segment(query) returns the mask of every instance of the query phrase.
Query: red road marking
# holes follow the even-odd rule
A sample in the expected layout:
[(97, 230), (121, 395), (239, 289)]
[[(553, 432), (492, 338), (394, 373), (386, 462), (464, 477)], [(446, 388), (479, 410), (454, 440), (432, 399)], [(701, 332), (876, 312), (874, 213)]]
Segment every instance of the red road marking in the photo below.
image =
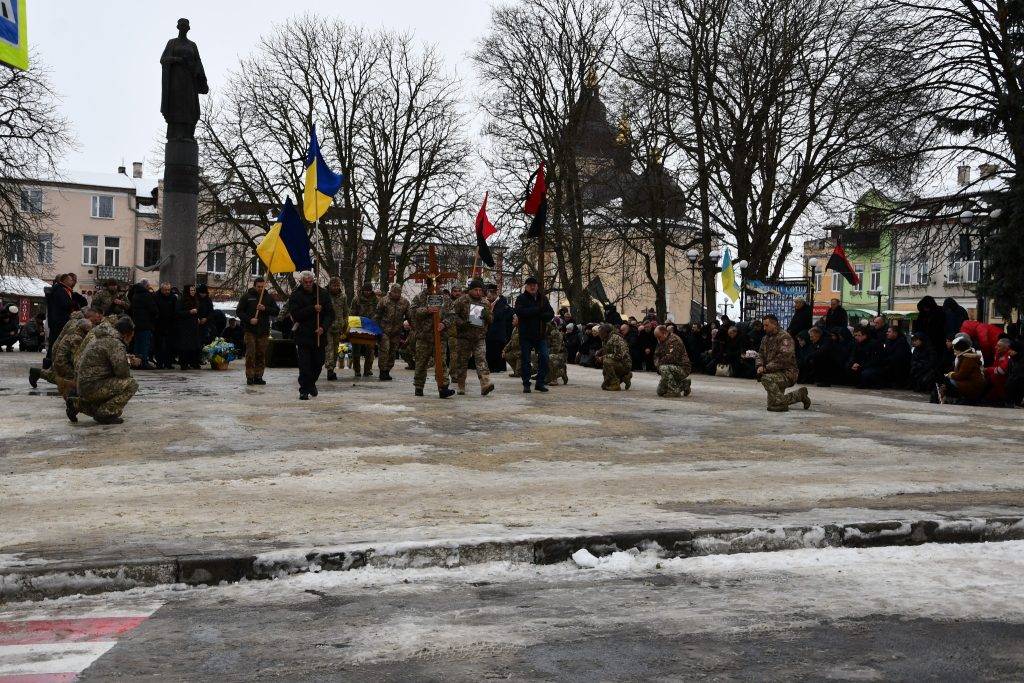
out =
[[(22, 645), (116, 640), (117, 637), (135, 628), (149, 617), (121, 617), (119, 618), (84, 618), (45, 620), (0, 621), (0, 645)], [(0, 676), (0, 682), (9, 683), (6, 679)]]
[(34, 674), (12, 675), (0, 675), (0, 683), (69, 683), (75, 680), (78, 674), (76, 673), (58, 673), (56, 674)]

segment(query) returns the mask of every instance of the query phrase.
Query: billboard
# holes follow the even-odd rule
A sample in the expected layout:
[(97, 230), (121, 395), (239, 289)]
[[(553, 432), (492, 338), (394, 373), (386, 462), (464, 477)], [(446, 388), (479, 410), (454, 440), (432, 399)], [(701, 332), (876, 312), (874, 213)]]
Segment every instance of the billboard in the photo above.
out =
[(29, 65), (27, 21), (26, 12), (26, 0), (0, 0), (0, 63), (22, 70), (27, 70)]

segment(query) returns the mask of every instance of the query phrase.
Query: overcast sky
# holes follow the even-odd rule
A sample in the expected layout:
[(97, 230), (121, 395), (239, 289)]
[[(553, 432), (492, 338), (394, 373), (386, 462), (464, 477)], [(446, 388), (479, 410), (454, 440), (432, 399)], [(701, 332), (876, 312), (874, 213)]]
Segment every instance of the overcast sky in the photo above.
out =
[(340, 16), (353, 24), (415, 31), (418, 39), (435, 44), (446, 57), (451, 69), (466, 80), (471, 77), (467, 56), (486, 27), (491, 3), (487, 0), (337, 0), (333, 2), (306, 0), (125, 0), (28, 0), (30, 44), (51, 71), (53, 82), (63, 98), (63, 108), (74, 127), (79, 148), (67, 155), (65, 166), (68, 170), (114, 172), (119, 165), (148, 158), (166, 128), (159, 111), (160, 89), (160, 56), (167, 40), (175, 36), (178, 17), (189, 17), (192, 28), (189, 37), (198, 44), (212, 91), (216, 91), (261, 35), (271, 33), (273, 24), (305, 11)]

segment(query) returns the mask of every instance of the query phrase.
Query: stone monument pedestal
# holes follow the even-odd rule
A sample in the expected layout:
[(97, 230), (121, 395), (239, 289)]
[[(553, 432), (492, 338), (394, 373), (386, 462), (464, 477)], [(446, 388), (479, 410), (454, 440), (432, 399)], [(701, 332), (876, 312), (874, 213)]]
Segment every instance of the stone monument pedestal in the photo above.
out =
[(198, 145), (194, 139), (169, 139), (165, 148), (165, 167), (161, 245), (161, 257), (169, 257), (160, 268), (160, 280), (168, 282), (180, 289), (195, 282), (198, 257), (197, 253), (199, 172), (198, 163)]

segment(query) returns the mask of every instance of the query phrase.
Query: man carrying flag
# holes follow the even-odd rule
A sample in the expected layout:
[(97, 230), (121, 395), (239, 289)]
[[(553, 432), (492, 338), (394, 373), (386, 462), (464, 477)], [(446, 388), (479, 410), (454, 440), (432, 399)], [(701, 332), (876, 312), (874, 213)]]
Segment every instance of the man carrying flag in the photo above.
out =
[(334, 195), (340, 190), (343, 179), (343, 175), (334, 173), (329, 169), (322, 156), (314, 125), (311, 131), (310, 143), (305, 162), (305, 183), (303, 197), (303, 206), (305, 219), (311, 223), (316, 223), (332, 205)]
[(487, 215), (487, 209), (488, 193), (485, 193), (485, 197), (483, 203), (478, 212), (475, 222), (475, 229), (477, 244), (477, 252), (480, 259), (487, 267), (494, 269), (495, 264), (486, 239), (497, 232)]

